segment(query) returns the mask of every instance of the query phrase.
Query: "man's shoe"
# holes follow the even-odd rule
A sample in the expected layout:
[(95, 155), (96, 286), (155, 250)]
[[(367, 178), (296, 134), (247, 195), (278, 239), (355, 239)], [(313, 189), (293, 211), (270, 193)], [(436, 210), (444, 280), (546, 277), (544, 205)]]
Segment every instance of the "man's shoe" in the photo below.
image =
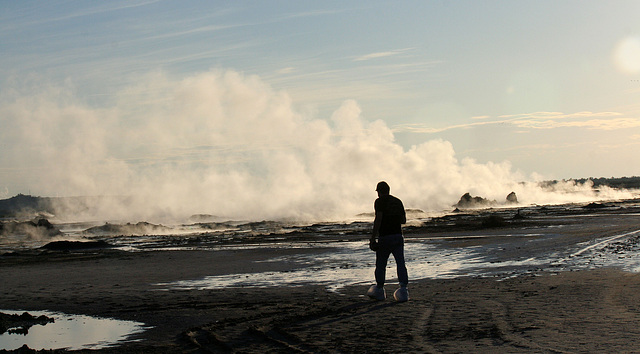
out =
[(386, 299), (386, 293), (384, 289), (384, 287), (380, 288), (377, 287), (377, 285), (372, 285), (369, 289), (367, 293), (367, 297), (368, 295), (371, 299), (375, 299), (381, 301), (382, 301)]
[(394, 293), (394, 299), (398, 302), (405, 302), (409, 300), (409, 296), (408, 289), (405, 287), (399, 287)]

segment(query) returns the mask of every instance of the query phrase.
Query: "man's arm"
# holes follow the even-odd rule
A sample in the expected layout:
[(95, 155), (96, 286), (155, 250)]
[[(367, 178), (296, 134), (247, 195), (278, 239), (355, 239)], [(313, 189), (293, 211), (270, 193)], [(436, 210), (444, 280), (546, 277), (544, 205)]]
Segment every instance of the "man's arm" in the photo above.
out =
[(379, 235), (380, 228), (382, 220), (382, 214), (384, 214), (380, 211), (376, 212), (374, 221), (373, 230), (372, 232), (371, 241), (375, 241), (375, 240)]

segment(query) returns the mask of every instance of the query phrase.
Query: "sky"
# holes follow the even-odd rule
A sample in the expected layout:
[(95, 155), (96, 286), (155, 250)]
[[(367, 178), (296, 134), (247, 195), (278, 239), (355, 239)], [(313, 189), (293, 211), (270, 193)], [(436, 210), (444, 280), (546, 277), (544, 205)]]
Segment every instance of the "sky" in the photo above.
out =
[(444, 205), (467, 190), (488, 193), (498, 189), (491, 183), (537, 180), (640, 175), (640, 20), (640, 1), (425, 1), (289, 1), (148, 1), (0, 1), (0, 195), (7, 197), (19, 193), (45, 195), (127, 194), (134, 188), (151, 194), (199, 196), (203, 189), (216, 189), (215, 198), (238, 199), (239, 191), (247, 192), (235, 209), (242, 209), (258, 195), (280, 212), (293, 205), (300, 210), (315, 208), (334, 209), (338, 202), (322, 196), (340, 192), (359, 207), (377, 181), (384, 178), (401, 185), (404, 193), (424, 193), (430, 201), (414, 201), (418, 206)]

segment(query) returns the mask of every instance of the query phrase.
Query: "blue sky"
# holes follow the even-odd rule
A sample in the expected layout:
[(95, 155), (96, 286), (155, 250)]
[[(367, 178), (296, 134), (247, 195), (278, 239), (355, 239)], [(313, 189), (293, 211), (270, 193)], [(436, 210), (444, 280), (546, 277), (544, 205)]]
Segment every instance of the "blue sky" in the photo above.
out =
[[(309, 121), (328, 121), (345, 102), (355, 102), (365, 123), (380, 121), (393, 133), (393, 142), (407, 151), (428, 141), (450, 142), (457, 160), (471, 159), (480, 164), (507, 163), (524, 177), (560, 178), (640, 175), (640, 162), (637, 156), (640, 139), (640, 1), (404, 1), (400, 2), (374, 1), (108, 1), (0, 1), (0, 91), (5, 108), (47, 91), (47, 103), (37, 100), (28, 104), (79, 106), (91, 116), (108, 110), (118, 126), (135, 126), (137, 110), (149, 111), (149, 103), (159, 101), (157, 78), (176, 83), (208, 73), (229, 71), (241, 75), (245, 83), (255, 80), (274, 93), (287, 95), (292, 109)], [(0, 169), (8, 193), (36, 188), (25, 181), (27, 168), (16, 155), (2, 157)], [(112, 144), (101, 146), (100, 157), (129, 162), (163, 154), (150, 145), (119, 149)], [(14, 112), (11, 116), (5, 113), (2, 124), (17, 128), (25, 118)], [(123, 95), (131, 99), (123, 104)]]

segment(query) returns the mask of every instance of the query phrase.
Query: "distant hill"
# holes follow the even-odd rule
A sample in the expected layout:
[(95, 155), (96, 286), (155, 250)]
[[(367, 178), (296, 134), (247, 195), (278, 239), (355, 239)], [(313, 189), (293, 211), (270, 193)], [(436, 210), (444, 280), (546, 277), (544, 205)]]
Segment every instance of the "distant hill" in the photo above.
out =
[(0, 217), (17, 217), (23, 215), (45, 213), (54, 214), (55, 210), (51, 201), (51, 198), (45, 197), (41, 197), (19, 194), (8, 199), (0, 200)]
[(96, 206), (103, 205), (107, 202), (111, 205), (127, 205), (130, 200), (126, 197), (110, 196), (112, 197), (42, 197), (19, 194), (11, 198), (0, 200), (0, 218), (7, 218), (29, 219), (36, 216), (61, 215), (70, 215), (87, 212), (93, 210)]
[[(594, 183), (594, 188), (601, 186), (607, 186), (620, 189), (640, 189), (640, 177), (634, 177), (608, 178), (590, 178)], [(582, 181), (581, 179), (576, 181)], [(583, 180), (586, 181), (586, 179)]]
[[(620, 178), (613, 177), (607, 178), (603, 177), (597, 178), (586, 178), (576, 179), (562, 180), (565, 181), (574, 181), (577, 183), (584, 183), (590, 180), (593, 182), (593, 188), (597, 189), (602, 186), (607, 186), (612, 188), (623, 189), (640, 189), (640, 177), (635, 176), (631, 177), (618, 177)], [(544, 185), (552, 185), (559, 182), (557, 180), (551, 181), (543, 182)]]

